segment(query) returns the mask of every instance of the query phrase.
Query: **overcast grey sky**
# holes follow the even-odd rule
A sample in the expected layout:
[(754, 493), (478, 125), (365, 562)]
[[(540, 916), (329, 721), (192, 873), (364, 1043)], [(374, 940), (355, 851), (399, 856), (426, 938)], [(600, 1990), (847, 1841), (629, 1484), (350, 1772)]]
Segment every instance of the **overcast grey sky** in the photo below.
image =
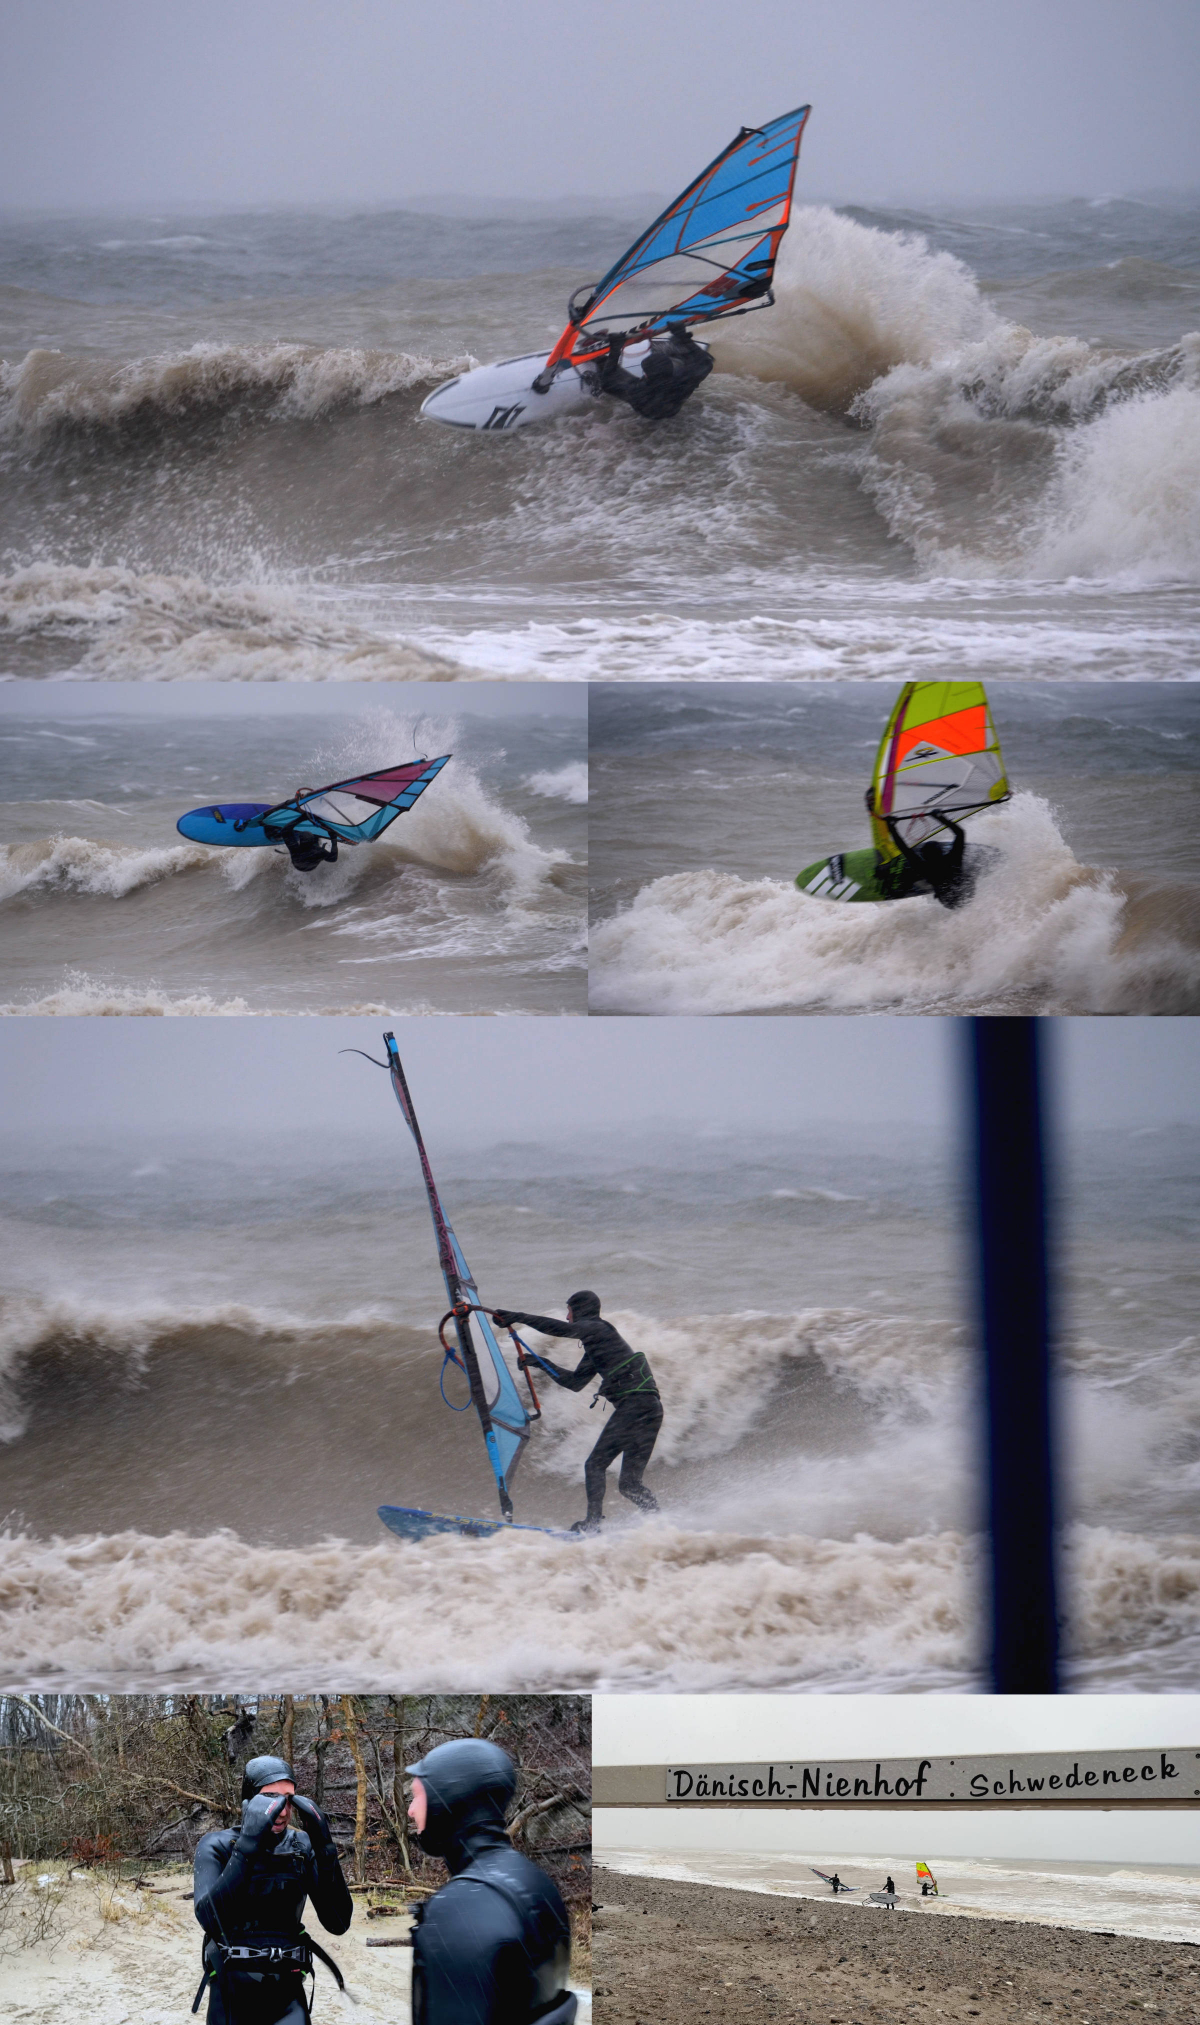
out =
[(917, 194), (1104, 194), (1143, 186), (1200, 184), (1200, 10), (1193, 0), (804, 0), (608, 0), (605, 6), (565, 10), (553, 0), (464, 0), (442, 7), (376, 0), (242, 0), (106, 0), (5, 0), (0, 71), (0, 202), (13, 206), (390, 200), (438, 190), (524, 196), (676, 190), (737, 130), (811, 100), (815, 108), (802, 159), (802, 190), (843, 201), (896, 199)]
[[(575, 1020), (410, 1018), (396, 1023), (399, 1045), (429, 1145), (469, 1137), (483, 1144), (505, 1137), (569, 1140), (573, 1134), (655, 1121), (700, 1130), (792, 1129), (809, 1121), (912, 1122), (926, 1132), (949, 1132), (961, 1082), (966, 1022), (951, 1018)], [(383, 1019), (11, 1019), (0, 1028), (0, 1074), (9, 1129), (69, 1142), (71, 1136), (216, 1127), (252, 1131), (289, 1127), (393, 1131), (392, 1102), (383, 1078), (337, 1050), (356, 1046), (380, 1056)], [(1079, 1123), (1149, 1126), (1200, 1117), (1200, 1021), (1182, 1019), (1048, 1021), (1064, 1116)]]
[(504, 721), (526, 716), (551, 716), (587, 720), (587, 688), (584, 684), (509, 683), (457, 685), (451, 693), (444, 684), (316, 683), (291, 682), (275, 684), (239, 682), (160, 684), (130, 682), (88, 683), (19, 680), (0, 684), (0, 717), (44, 717), (50, 721), (76, 721), (124, 716), (160, 720), (256, 716), (348, 716), (390, 708), (404, 714), (427, 712), (438, 717), (482, 717)]
[[(602, 1695), (594, 1698), (594, 1761), (598, 1763), (751, 1762), (826, 1756), (842, 1758), (1071, 1749), (1094, 1750), (1191, 1745), (1200, 1748), (1200, 1695), (983, 1696), (741, 1695)], [(1007, 1856), (1197, 1864), (1196, 1814), (1092, 1812), (1075, 1818), (1059, 1812), (1003, 1814), (831, 1813), (688, 1812), (598, 1809), (593, 1819), (596, 1854), (607, 1848), (811, 1850), (822, 1847), (837, 1853)]]

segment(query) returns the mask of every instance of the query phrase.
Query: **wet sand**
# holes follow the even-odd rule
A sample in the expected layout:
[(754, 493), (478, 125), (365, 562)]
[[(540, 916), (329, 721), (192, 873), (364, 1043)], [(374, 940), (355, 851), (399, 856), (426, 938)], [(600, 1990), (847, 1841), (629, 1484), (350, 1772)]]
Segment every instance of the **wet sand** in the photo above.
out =
[(925, 2019), (978, 2019), (981, 2025), (1014, 2025), (1035, 2018), (1098, 2025), (1142, 2012), (1185, 2025), (1200, 2020), (1200, 1947), (950, 1911), (947, 1902), (908, 1901), (907, 1909), (785, 1897), (628, 1875), (596, 1866), (593, 1966), (596, 2025), (690, 2025), (705, 2018), (731, 2025), (793, 2019), (813, 2025), (910, 2025)]

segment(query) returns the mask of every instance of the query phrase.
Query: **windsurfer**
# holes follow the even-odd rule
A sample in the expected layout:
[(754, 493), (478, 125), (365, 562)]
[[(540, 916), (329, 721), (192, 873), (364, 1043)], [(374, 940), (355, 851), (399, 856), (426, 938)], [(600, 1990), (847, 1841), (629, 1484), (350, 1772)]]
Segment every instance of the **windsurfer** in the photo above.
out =
[(673, 418), (713, 368), (713, 360), (707, 349), (695, 341), (682, 323), (669, 325), (665, 331), (651, 336), (649, 350), (643, 361), (640, 376), (626, 370), (619, 362), (626, 339), (619, 334), (609, 338), (607, 355), (597, 362), (594, 369), (599, 390), (626, 402), (643, 420), (656, 421)]
[[(890, 881), (892, 898), (908, 897), (928, 885), (939, 904), (948, 909), (955, 909), (969, 899), (974, 891), (975, 875), (964, 863), (965, 835), (962, 826), (947, 815), (938, 813), (937, 820), (952, 833), (949, 844), (936, 837), (915, 845), (906, 842), (894, 817), (881, 817), (901, 856), (901, 864), (888, 866), (877, 856), (878, 877)], [(868, 813), (874, 813), (874, 788), (869, 786), (864, 797)]]
[(664, 1418), (661, 1400), (645, 1354), (634, 1350), (612, 1325), (601, 1318), (599, 1297), (586, 1289), (569, 1297), (566, 1322), (522, 1311), (494, 1310), (492, 1320), (503, 1327), (519, 1322), (551, 1337), (580, 1339), (585, 1355), (572, 1372), (540, 1356), (535, 1361), (559, 1386), (579, 1392), (596, 1376), (600, 1381), (597, 1397), (614, 1406), (613, 1414), (585, 1462), (586, 1517), (574, 1524), (572, 1531), (593, 1533), (600, 1529), (608, 1469), (620, 1454), (623, 1458), (618, 1484), (620, 1494), (646, 1513), (658, 1511), (657, 1501), (642, 1480)]
[(338, 844), (336, 836), (331, 835), (328, 839), (298, 834), (292, 829), (282, 832), (282, 840), (287, 848), (293, 869), (308, 873), (322, 863), (336, 863), (338, 858)]

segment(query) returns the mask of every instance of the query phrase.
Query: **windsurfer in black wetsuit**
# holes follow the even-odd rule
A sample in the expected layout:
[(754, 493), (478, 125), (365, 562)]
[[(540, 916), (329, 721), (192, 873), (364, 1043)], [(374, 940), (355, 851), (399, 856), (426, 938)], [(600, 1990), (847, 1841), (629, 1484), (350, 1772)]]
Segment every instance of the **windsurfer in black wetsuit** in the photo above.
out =
[(645, 1354), (634, 1350), (612, 1325), (601, 1319), (599, 1297), (585, 1289), (569, 1297), (566, 1322), (520, 1311), (496, 1310), (492, 1319), (502, 1327), (519, 1322), (552, 1337), (580, 1339), (585, 1355), (572, 1372), (540, 1357), (537, 1365), (567, 1390), (580, 1391), (596, 1376), (600, 1381), (598, 1395), (615, 1409), (585, 1463), (587, 1514), (571, 1530), (592, 1533), (600, 1529), (608, 1468), (619, 1454), (623, 1458), (618, 1484), (620, 1494), (646, 1513), (658, 1511), (657, 1501), (642, 1480), (664, 1417), (661, 1400)]
[[(308, 1899), (324, 1929), (339, 1935), (350, 1927), (353, 1908), (327, 1820), (313, 1802), (297, 1794), (291, 1766), (277, 1756), (251, 1758), (244, 1769), (242, 1826), (205, 1835), (197, 1847), (194, 1863), (194, 1912), (207, 1937), (203, 1948), (204, 1976), (192, 2010), (196, 2010), (206, 1987), (209, 1993), (208, 2025), (308, 2025), (309, 2011), (303, 1983), (315, 1953), (342, 1979), (324, 1951), (305, 1934), (301, 1920)], [(290, 1825), (294, 1814), (303, 1822), (303, 1831)]]
[(712, 355), (681, 324), (673, 324), (653, 336), (639, 375), (629, 372), (619, 363), (626, 339), (619, 334), (609, 338), (607, 355), (593, 364), (599, 390), (624, 401), (645, 421), (672, 419), (713, 368)]
[(570, 1927), (565, 1905), (552, 1877), (514, 1848), (505, 1831), (505, 1815), (516, 1786), (515, 1768), (505, 1752), (487, 1740), (468, 1738), (440, 1744), (407, 1770), (413, 1778), (413, 1802), (408, 1811), (423, 1852), (443, 1859), (451, 1873), (449, 1882), (418, 1907), (413, 1935), (413, 2025), (573, 2025), (578, 1999), (566, 1987), (570, 1956)]
[(336, 837), (324, 838), (298, 834), (294, 831), (285, 831), (281, 837), (289, 852), (292, 868), (306, 872), (313, 870), (321, 863), (336, 863), (338, 858), (338, 845)]
[[(882, 867), (890, 884), (892, 898), (909, 897), (928, 886), (939, 904), (948, 909), (955, 909), (970, 899), (975, 887), (975, 873), (964, 864), (965, 838), (963, 827), (939, 811), (936, 820), (953, 834), (949, 843), (934, 838), (915, 845), (908, 844), (900, 834), (897, 818), (880, 816), (901, 855), (902, 863)], [(864, 800), (868, 811), (874, 814), (874, 789), (868, 786)]]

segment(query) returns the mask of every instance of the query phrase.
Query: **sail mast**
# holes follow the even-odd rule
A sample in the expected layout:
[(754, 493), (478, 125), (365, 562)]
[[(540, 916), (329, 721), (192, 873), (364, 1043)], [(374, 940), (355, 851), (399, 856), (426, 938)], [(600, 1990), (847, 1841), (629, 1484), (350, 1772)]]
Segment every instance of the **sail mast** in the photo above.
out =
[(501, 1511), (506, 1520), (512, 1518), (513, 1506), (472, 1333), (470, 1296), (477, 1290), (465, 1283), (455, 1240), (444, 1215), (393, 1034), (383, 1034), (393, 1090), (415, 1142), (431, 1212), (439, 1258), (454, 1321), (462, 1368), (467, 1378), (470, 1395), (482, 1429), (497, 1487)]

